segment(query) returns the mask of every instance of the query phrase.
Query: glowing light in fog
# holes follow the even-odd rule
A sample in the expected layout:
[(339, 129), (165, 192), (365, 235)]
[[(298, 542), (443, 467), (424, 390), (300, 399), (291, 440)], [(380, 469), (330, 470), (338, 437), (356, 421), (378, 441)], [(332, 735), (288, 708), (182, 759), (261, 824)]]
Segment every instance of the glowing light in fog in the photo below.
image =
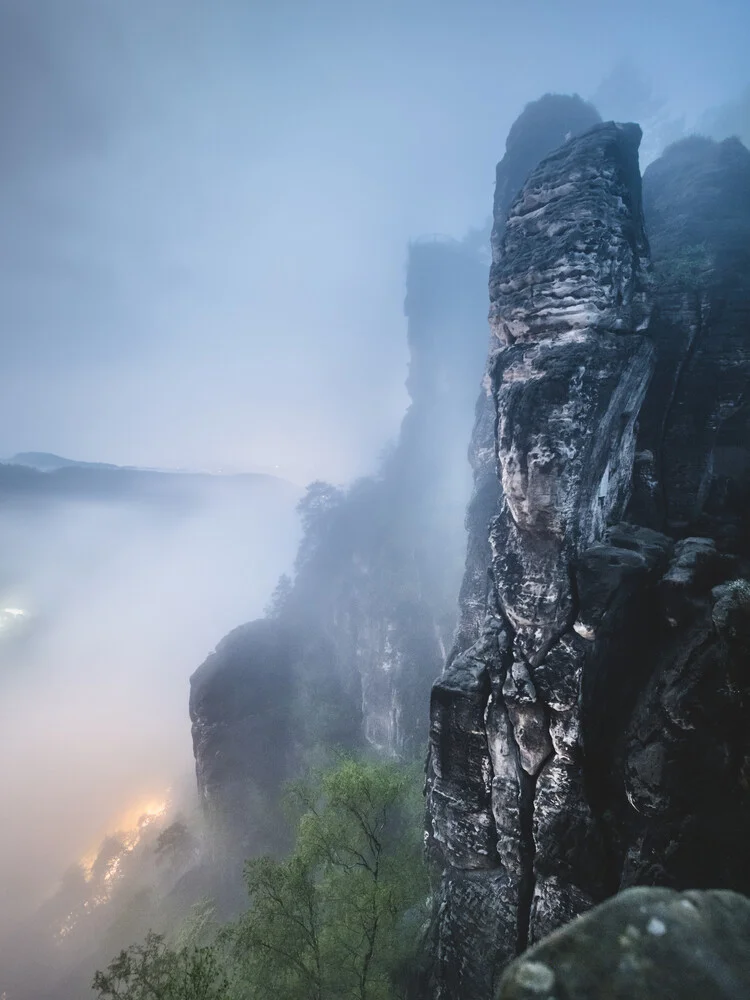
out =
[[(108, 832), (121, 834), (123, 842), (123, 851), (114, 861), (115, 868), (105, 874), (105, 879), (110, 882), (116, 874), (120, 864), (122, 854), (131, 852), (139, 843), (143, 831), (155, 821), (163, 818), (166, 814), (169, 803), (168, 798), (141, 800), (137, 806), (130, 807), (112, 823), (108, 825)], [(80, 859), (80, 863), (89, 878), (100, 849), (101, 844)]]
[[(122, 874), (124, 860), (138, 845), (146, 829), (154, 823), (164, 819), (169, 807), (169, 800), (167, 796), (163, 799), (153, 799), (141, 800), (139, 804), (128, 809), (108, 828), (121, 839), (122, 847), (109, 859), (103, 872), (90, 897), (83, 902), (83, 912), (88, 913), (109, 901)], [(71, 934), (78, 925), (82, 913), (74, 911), (68, 914), (57, 930), (57, 939), (61, 940)], [(93, 877), (93, 868), (101, 849), (101, 845), (80, 859), (80, 864), (87, 882), (91, 882)]]
[(28, 617), (28, 612), (20, 608), (12, 607), (0, 608), (0, 630), (13, 625), (17, 622)]

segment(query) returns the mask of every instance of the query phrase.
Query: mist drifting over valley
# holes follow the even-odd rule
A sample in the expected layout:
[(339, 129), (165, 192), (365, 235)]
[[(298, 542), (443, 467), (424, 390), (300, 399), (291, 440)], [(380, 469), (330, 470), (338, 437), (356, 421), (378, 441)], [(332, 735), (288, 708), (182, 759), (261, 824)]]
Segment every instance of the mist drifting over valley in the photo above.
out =
[[(14, 964), (7, 1000), (77, 1000), (90, 954), (131, 944), (114, 930), (61, 963), (70, 985), (59, 985), (52, 957), (29, 989), (38, 916), (72, 865), (95, 858), (103, 841), (168, 801), (167, 821), (189, 817), (189, 850), (171, 870), (142, 861), (132, 885), (160, 884), (166, 919), (215, 892), (230, 912), (236, 901), (224, 882), (246, 851), (278, 842), (277, 785), (340, 746), (397, 760), (421, 758), (427, 734), (429, 688), (451, 646), (466, 548), (463, 516), (472, 488), (467, 451), (485, 364), (493, 184), (509, 130), (526, 105), (544, 94), (580, 94), (583, 118), (641, 123), (641, 170), (686, 135), (750, 140), (749, 10), (741, 0), (633, 3), (627, 11), (599, 1), (361, 3), (239, 0), (0, 0), (0, 507), (0, 913), (0, 998), (3, 954)], [(254, 811), (274, 822), (260, 833), (246, 818)], [(139, 859), (157, 842), (145, 823)]]
[(25, 620), (10, 622), (0, 637), (3, 752), (15, 764), (4, 777), (3, 794), (8, 810), (3, 832), (2, 879), (6, 915), (51, 888), (67, 865), (93, 849), (122, 813), (158, 797), (193, 770), (187, 716), (187, 674), (223, 633), (241, 621), (261, 614), (277, 578), (293, 559), (298, 531), (294, 511), (297, 490), (289, 484), (271, 481), (224, 496), (186, 482), (187, 504), (33, 498), (4, 499), (2, 519), (3, 605), (25, 611)]

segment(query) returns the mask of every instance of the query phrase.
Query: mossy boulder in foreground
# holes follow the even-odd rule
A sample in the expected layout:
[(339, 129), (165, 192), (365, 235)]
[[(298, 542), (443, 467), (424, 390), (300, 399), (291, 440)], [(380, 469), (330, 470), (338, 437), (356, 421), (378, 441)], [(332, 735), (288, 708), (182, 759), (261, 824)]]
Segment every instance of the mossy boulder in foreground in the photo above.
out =
[(496, 1000), (704, 1000), (745, 1000), (750, 994), (750, 900), (735, 892), (715, 890), (678, 892), (669, 889), (638, 887), (621, 893), (550, 935), (507, 967), (496, 994)]

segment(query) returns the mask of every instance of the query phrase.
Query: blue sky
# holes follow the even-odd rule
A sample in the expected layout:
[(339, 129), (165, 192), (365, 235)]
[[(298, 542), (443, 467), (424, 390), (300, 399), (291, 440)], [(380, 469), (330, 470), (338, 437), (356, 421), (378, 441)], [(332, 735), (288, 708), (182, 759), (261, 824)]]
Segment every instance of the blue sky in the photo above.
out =
[(670, 112), (689, 118), (738, 94), (749, 82), (750, 5), (744, 2), (531, 0), (522, 3), (318, 0), (0, 0), (0, 349), (0, 456), (27, 449), (55, 451), (84, 459), (148, 465), (244, 469), (275, 465), (300, 483), (319, 475), (341, 481), (369, 470), (397, 427), (405, 406), (406, 346), (402, 309), (407, 241), (425, 232), (461, 235), (489, 215), (495, 166), (509, 126), (524, 104), (549, 89), (590, 95), (619, 61), (629, 59), (669, 103)]

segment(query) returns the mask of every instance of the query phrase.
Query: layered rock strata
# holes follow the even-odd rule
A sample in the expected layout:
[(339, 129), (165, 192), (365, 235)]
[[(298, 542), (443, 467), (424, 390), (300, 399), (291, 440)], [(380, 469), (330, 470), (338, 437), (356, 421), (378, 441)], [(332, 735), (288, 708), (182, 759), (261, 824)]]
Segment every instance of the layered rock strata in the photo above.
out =
[[(474, 485), (466, 516), (467, 544), (466, 570), (460, 593), (460, 617), (454, 645), (459, 652), (465, 650), (478, 638), (485, 612), (488, 572), (491, 562), (487, 524), (500, 510), (501, 492), (495, 469), (494, 421), (495, 413), (489, 378), (485, 378), (476, 405), (474, 425), (469, 453)], [(501, 256), (506, 219), (511, 206), (529, 174), (545, 156), (551, 153), (568, 139), (585, 131), (600, 121), (596, 108), (574, 95), (548, 94), (527, 106), (509, 130), (504, 157), (497, 165), (491, 245), (493, 261), (497, 264)]]
[[(434, 688), (427, 779), (429, 848), (443, 869), (433, 929), (434, 995), (466, 999), (489, 995), (497, 972), (515, 954), (617, 889), (638, 883), (747, 889), (750, 873), (741, 844), (750, 832), (747, 784), (749, 684), (743, 667), (750, 617), (750, 589), (743, 550), (719, 532), (704, 538), (688, 534), (713, 493), (712, 444), (747, 390), (745, 358), (750, 332), (744, 322), (742, 285), (730, 280), (734, 297), (695, 338), (704, 363), (671, 371), (682, 349), (664, 318), (669, 292), (659, 271), (652, 278), (641, 201), (637, 126), (607, 123), (567, 142), (534, 170), (504, 219), (490, 277), (491, 349), (487, 383), (494, 405), (494, 456), (501, 503), (487, 530), (491, 559), (484, 616), (475, 641), (466, 649), (464, 634)], [(690, 443), (685, 430), (692, 395), (696, 408), (713, 414), (714, 429)], [(475, 582), (482, 569), (475, 564), (466, 571)], [(750, 197), (740, 211), (750, 219)]]

